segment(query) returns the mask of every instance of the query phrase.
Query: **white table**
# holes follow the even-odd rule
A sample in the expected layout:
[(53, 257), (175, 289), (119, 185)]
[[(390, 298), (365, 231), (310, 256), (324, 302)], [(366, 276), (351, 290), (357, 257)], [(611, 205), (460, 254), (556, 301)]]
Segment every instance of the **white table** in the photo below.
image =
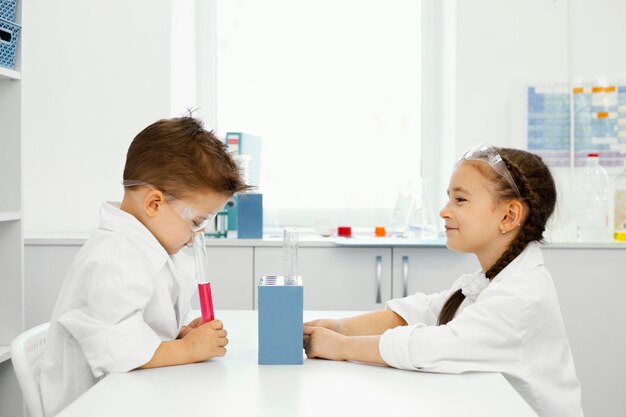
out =
[[(265, 416), (269, 417), (292, 416), (367, 416), (378, 417), (394, 415), (486, 417), (490, 416), (523, 417), (537, 417), (532, 410), (500, 374), (472, 373), (457, 375), (435, 374), (401, 370), (368, 364), (305, 359), (304, 365), (257, 365), (257, 311), (218, 311), (216, 316), (224, 322), (229, 334), (228, 352), (225, 357), (190, 365), (133, 371), (128, 373), (109, 375), (60, 413), (57, 417), (112, 416), (120, 417), (201, 416)], [(345, 317), (355, 312), (305, 312), (305, 320), (324, 317)]]

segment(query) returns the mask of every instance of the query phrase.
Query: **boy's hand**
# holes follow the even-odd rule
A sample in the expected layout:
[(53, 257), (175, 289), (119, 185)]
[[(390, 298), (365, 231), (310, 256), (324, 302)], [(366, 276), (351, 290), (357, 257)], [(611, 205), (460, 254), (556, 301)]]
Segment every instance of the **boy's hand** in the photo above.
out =
[(223, 323), (219, 320), (214, 320), (203, 324), (201, 318), (196, 318), (187, 327), (191, 328), (183, 337), (182, 341), (184, 342), (189, 354), (194, 362), (203, 361), (217, 356), (221, 357), (226, 354), (226, 350), (225, 346), (228, 344), (227, 333), (223, 327)]
[(187, 334), (198, 327), (203, 324), (203, 320), (202, 317), (197, 317), (181, 329), (181, 330), (177, 338), (177, 339), (181, 339), (185, 337)]

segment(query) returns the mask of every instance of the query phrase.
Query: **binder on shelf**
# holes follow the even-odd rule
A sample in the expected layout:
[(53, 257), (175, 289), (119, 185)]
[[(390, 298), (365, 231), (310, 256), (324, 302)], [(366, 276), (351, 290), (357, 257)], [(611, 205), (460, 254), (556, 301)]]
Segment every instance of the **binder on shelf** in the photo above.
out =
[(254, 193), (247, 194), (237, 195), (235, 200), (236, 218), (237, 237), (247, 239), (263, 239), (263, 198), (262, 194)]
[(260, 171), (261, 159), (262, 141), (260, 137), (242, 132), (227, 132), (225, 136), (225, 140), (231, 152), (237, 155), (248, 155), (250, 158), (247, 169), (248, 184), (258, 188), (260, 187)]
[(237, 195), (232, 199), (232, 203), (227, 205), (228, 220), (227, 230), (232, 231), (237, 230), (237, 236), (240, 238), (262, 238), (263, 228), (263, 219), (262, 194), (258, 193), (260, 185), (260, 175), (262, 140), (257, 136), (241, 132), (227, 132), (225, 136), (225, 140), (230, 152), (238, 156), (243, 155), (247, 156), (239, 161), (245, 171), (245, 179), (247, 184), (255, 187), (254, 192), (249, 194)]

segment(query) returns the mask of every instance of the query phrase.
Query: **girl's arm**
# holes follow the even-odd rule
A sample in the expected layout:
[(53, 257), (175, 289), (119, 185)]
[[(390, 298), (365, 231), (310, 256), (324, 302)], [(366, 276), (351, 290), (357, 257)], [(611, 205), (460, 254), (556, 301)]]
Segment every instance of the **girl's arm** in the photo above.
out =
[(377, 311), (369, 312), (361, 315), (342, 319), (339, 320), (340, 324), (341, 333), (347, 336), (356, 336), (379, 335), (383, 333), (387, 330), (394, 327), (407, 325), (406, 321), (396, 313), (390, 310), (379, 310)]
[(406, 321), (392, 310), (380, 310), (353, 317), (336, 320), (330, 319), (323, 319), (305, 323), (304, 328), (304, 347), (308, 358), (322, 358), (334, 360), (345, 360), (379, 364), (385, 364), (379, 351), (379, 343), (380, 335), (390, 328), (407, 325)]
[(378, 345), (380, 336), (346, 336), (321, 327), (304, 327), (304, 347), (308, 358), (321, 358), (333, 360), (343, 360), (354, 361), (378, 364), (386, 364), (380, 354)]
[(304, 327), (323, 327), (344, 335), (349, 336), (379, 335), (388, 329), (407, 324), (405, 320), (393, 311), (389, 310), (377, 310), (379, 311), (370, 312), (357, 316), (340, 319), (320, 319), (304, 323)]

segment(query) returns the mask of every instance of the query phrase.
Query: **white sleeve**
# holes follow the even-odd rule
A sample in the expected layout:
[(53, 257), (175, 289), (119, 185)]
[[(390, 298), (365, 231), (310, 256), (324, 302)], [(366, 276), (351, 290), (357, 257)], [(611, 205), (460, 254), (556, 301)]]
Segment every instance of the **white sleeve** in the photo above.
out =
[(482, 292), (476, 303), (466, 306), (449, 324), (440, 326), (419, 324), (398, 327), (386, 331), (380, 338), (379, 350), (386, 363), (393, 367), (405, 369), (415, 369), (432, 372), (453, 373), (472, 371), (501, 372), (518, 363), (521, 357), (522, 341), (527, 329), (530, 312), (530, 302), (518, 292), (494, 282)]
[(427, 295), (419, 292), (413, 295), (407, 297), (391, 300), (386, 303), (386, 308), (393, 311), (402, 317), (409, 325), (416, 324), (436, 325), (439, 314), (443, 306), (449, 295), (449, 291), (444, 291), (440, 293)]
[(86, 305), (82, 308), (70, 310), (58, 318), (58, 322), (77, 340), (95, 377), (99, 377), (110, 372), (124, 372), (137, 368), (150, 360), (161, 342), (160, 338), (144, 320), (143, 311), (152, 296), (152, 282), (139, 262), (131, 259), (128, 255), (116, 250), (105, 259), (98, 258), (83, 265), (77, 273), (85, 282)]

